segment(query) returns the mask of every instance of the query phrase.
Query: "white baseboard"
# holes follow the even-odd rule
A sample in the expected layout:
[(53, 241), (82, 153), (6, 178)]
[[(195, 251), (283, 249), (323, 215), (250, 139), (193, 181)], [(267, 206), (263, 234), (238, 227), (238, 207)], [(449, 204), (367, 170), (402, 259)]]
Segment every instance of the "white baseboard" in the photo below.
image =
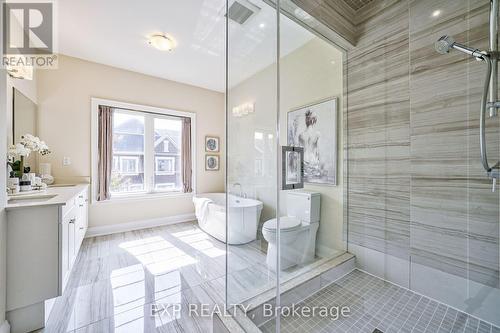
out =
[(87, 231), (85, 236), (86, 238), (90, 237), (106, 235), (123, 232), (148, 228), (173, 224), (187, 222), (196, 221), (195, 213), (186, 214), (173, 216), (154, 219), (144, 220), (125, 223), (92, 227), (89, 227)]
[(5, 320), (0, 326), (0, 333), (10, 333), (10, 326), (7, 320)]

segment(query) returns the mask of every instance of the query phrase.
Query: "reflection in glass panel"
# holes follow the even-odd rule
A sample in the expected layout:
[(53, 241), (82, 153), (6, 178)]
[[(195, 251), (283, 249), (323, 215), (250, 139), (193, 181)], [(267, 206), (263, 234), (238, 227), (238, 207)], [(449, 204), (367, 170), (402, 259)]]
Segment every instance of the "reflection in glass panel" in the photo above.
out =
[(277, 150), (275, 136), (277, 128), (276, 90), (277, 78), (276, 62), (277, 48), (276, 10), (261, 0), (253, 0), (243, 3), (254, 12), (243, 24), (229, 12), (228, 29), (228, 77), (229, 83), (227, 113), (227, 176), (229, 241), (244, 240), (244, 244), (229, 244), (227, 251), (227, 303), (232, 304), (239, 304), (275, 287), (277, 283), (277, 275), (266, 266), (266, 252), (267, 245), (262, 234), (262, 226), (265, 221), (276, 217), (277, 189)]
[[(247, 197), (262, 203), (262, 212), (259, 217), (257, 233), (252, 241), (237, 248), (228, 246), (227, 302), (232, 303), (260, 301), (269, 295), (275, 297), (277, 282), (284, 283), (301, 276), (346, 251), (346, 242), (343, 238), (343, 204), (342, 154), (337, 154), (337, 148), (342, 146), (341, 109), (343, 102), (343, 51), (313, 33), (283, 14), (280, 18), (280, 35), (278, 40), (276, 10), (266, 2), (251, 0), (260, 10), (244, 25), (229, 20), (229, 82), (227, 115), (228, 131), (228, 150), (227, 189), (231, 193), (230, 206), (234, 197), (241, 202)], [(282, 191), (277, 187), (282, 175), (278, 170), (286, 170), (277, 164), (282, 153), (279, 146), (293, 146), (303, 148), (308, 157), (310, 175), (318, 178), (318, 182), (305, 184), (304, 189)], [(300, 188), (303, 156), (292, 151), (283, 157), (289, 171), (284, 181), (291, 188)], [(296, 119), (304, 121), (296, 126), (298, 142), (288, 142), (288, 120), (293, 110)], [(229, 233), (234, 225), (248, 222), (243, 213), (228, 215)], [(280, 45), (279, 110), (278, 97), (277, 44), (279, 40)], [(241, 258), (250, 258), (243, 266)], [(305, 117), (308, 110), (312, 116)], [(249, 229), (242, 228), (235, 233)], [(281, 253), (278, 261), (278, 248)], [(276, 266), (279, 261), (281, 269)]]

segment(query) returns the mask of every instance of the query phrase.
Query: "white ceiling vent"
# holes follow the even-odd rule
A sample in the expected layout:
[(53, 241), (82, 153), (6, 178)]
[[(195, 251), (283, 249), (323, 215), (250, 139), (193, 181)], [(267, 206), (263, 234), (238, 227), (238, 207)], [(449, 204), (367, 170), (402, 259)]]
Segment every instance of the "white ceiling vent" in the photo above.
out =
[(250, 19), (254, 15), (260, 10), (260, 8), (246, 0), (235, 0), (231, 5), (228, 10), (228, 18), (241, 25), (242, 25)]

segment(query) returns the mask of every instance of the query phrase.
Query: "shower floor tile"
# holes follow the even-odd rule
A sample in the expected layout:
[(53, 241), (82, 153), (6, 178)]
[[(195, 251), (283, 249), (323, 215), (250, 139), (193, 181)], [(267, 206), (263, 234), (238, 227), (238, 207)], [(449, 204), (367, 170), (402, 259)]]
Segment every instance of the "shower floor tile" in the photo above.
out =
[[(281, 318), (281, 332), (340, 333), (370, 333), (380, 331), (384, 333), (406, 332), (425, 333), (470, 333), (475, 332), (500, 333), (500, 328), (494, 326), (443, 304), (358, 270), (355, 270), (297, 305), (310, 307), (335, 306), (341, 307), (346, 306), (350, 308), (350, 315), (335, 320), (331, 317), (293, 317), (289, 316)], [(260, 327), (263, 332), (275, 332), (276, 325), (275, 320), (271, 320)]]

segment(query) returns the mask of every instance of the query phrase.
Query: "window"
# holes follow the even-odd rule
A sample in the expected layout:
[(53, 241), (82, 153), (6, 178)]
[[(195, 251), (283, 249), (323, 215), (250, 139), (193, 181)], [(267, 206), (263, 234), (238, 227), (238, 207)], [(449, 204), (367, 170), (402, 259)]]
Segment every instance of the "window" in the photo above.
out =
[(128, 156), (124, 156), (120, 158), (120, 173), (126, 175), (134, 175), (134, 176), (138, 175), (139, 171), (139, 157), (132, 156), (132, 157)]
[(111, 194), (127, 193), (144, 191), (146, 189), (145, 182), (144, 167), (145, 145), (145, 115), (123, 110), (113, 110), (113, 116), (112, 143), (113, 165), (111, 174), (110, 189)]
[(175, 157), (168, 157), (156, 156), (155, 159), (156, 166), (155, 169), (156, 175), (174, 175), (175, 173)]
[[(181, 157), (182, 139), (182, 120), (179, 118), (163, 118), (154, 118), (155, 146), (155, 169), (154, 182), (156, 190), (174, 189), (180, 190), (182, 187), (182, 180), (181, 165), (180, 161)], [(165, 183), (170, 186), (165, 187)], [(174, 184), (172, 187), (170, 184)]]
[(175, 189), (175, 183), (164, 183), (162, 184), (158, 183), (157, 185), (156, 183), (156, 188), (159, 189)]
[[(114, 197), (161, 192), (183, 192), (185, 187), (183, 179), (184, 174), (191, 174), (194, 169), (194, 142), (193, 138), (194, 114), (108, 101), (93, 99), (93, 110), (97, 113), (100, 103), (112, 107), (112, 133), (106, 136), (112, 138), (110, 163), (111, 175), (109, 182), (109, 197)], [(98, 184), (103, 173), (98, 172), (100, 148), (97, 139), (97, 134), (100, 125), (99, 120), (93, 114), (93, 148), (97, 153), (93, 153), (93, 174), (93, 178), (94, 198), (98, 198), (97, 192), (100, 190)], [(190, 179), (190, 183), (188, 188), (192, 188), (195, 179)], [(183, 154), (189, 154), (188, 158), (183, 162)], [(184, 142), (188, 152), (182, 150)], [(106, 159), (106, 152), (102, 158), (102, 161)]]
[(168, 140), (164, 140), (163, 143), (163, 152), (169, 152), (169, 142)]

